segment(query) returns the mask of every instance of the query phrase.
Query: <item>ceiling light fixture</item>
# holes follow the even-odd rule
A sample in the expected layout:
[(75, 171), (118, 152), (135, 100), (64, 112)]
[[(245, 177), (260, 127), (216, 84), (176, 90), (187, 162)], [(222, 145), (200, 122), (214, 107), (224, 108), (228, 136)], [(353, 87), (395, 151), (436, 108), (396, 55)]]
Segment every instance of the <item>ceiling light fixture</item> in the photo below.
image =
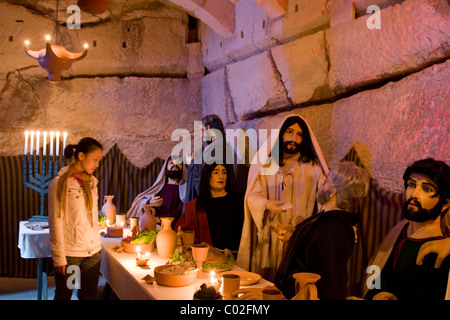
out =
[[(52, 82), (61, 82), (61, 74), (65, 73), (71, 67), (73, 62), (83, 59), (87, 54), (88, 45), (84, 43), (84, 50), (80, 53), (73, 53), (66, 50), (64, 46), (54, 45), (50, 44), (51, 36), (46, 34), (46, 47), (39, 51), (34, 51), (29, 49), (30, 42), (26, 39), (25, 44), (25, 51), (28, 56), (38, 60), (40, 66), (49, 73), (48, 80)], [(59, 0), (57, 0), (55, 22), (55, 32), (57, 37), (59, 35), (58, 12), (58, 6)]]

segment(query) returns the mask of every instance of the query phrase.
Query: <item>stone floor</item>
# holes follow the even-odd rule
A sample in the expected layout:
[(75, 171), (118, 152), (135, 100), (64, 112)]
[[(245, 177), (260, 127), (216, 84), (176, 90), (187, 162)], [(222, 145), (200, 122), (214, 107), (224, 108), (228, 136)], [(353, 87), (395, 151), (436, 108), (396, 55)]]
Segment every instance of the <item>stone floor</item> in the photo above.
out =
[[(0, 300), (37, 300), (37, 279), (33, 278), (18, 278), (0, 277)], [(48, 277), (47, 281), (48, 285), (48, 300), (52, 300), (54, 296), (55, 288), (54, 281), (54, 277)], [(106, 281), (103, 277), (100, 277), (98, 287), (98, 292), (97, 299), (104, 299), (103, 292), (105, 287)], [(73, 301), (77, 299), (75, 290), (72, 296)]]

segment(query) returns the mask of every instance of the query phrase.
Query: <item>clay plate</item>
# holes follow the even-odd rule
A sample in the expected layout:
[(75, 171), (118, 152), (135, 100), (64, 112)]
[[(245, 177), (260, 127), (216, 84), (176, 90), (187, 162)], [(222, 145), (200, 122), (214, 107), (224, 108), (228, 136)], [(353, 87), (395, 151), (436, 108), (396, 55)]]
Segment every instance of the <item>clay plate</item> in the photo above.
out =
[(224, 272), (219, 275), (222, 276), (225, 274), (235, 274), (240, 276), (240, 284), (241, 286), (245, 286), (252, 285), (257, 283), (261, 280), (261, 276), (258, 274), (250, 272), (244, 271), (227, 271), (229, 272)]
[(160, 270), (167, 268), (172, 267), (172, 265), (162, 265), (154, 268), (154, 275), (157, 283), (160, 285), (172, 287), (183, 287), (191, 285), (197, 278), (198, 269), (190, 273), (181, 275), (177, 274), (171, 274), (161, 273)]

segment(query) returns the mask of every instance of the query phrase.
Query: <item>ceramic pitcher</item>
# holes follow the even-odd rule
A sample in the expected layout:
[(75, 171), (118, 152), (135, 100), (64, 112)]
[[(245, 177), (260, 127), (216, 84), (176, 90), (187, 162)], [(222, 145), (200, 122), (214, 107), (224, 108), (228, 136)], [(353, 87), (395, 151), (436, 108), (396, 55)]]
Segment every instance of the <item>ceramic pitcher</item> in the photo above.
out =
[(319, 300), (317, 290), (315, 283), (322, 277), (320, 275), (313, 273), (303, 272), (293, 274), (293, 277), (296, 281), (295, 287), (296, 291), (296, 296), (293, 297), (292, 300)]
[(156, 240), (156, 245), (159, 257), (163, 259), (167, 259), (174, 253), (176, 246), (177, 236), (176, 232), (172, 229), (171, 224), (174, 219), (173, 217), (161, 217), (162, 230), (157, 233)]
[(142, 206), (141, 212), (141, 216), (139, 219), (139, 230), (142, 231), (145, 229), (150, 230), (155, 230), (156, 228), (157, 221), (156, 220), (156, 212), (152, 205), (146, 204)]
[(115, 223), (116, 213), (116, 207), (112, 202), (113, 197), (114, 199), (114, 195), (105, 195), (104, 198), (103, 203), (104, 203), (101, 210), (106, 216), (106, 218), (109, 222), (109, 224), (113, 224)]

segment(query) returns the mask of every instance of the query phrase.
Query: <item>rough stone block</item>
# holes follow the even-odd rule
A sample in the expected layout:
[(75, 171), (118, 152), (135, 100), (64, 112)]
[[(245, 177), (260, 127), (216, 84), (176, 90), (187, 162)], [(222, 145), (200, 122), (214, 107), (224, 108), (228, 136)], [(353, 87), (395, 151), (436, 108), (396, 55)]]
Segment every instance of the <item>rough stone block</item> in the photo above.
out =
[(233, 107), (229, 90), (227, 80), (227, 72), (225, 67), (209, 74), (202, 78), (202, 93), (203, 111), (203, 115), (216, 114), (221, 118), (225, 125), (236, 122), (237, 119), (234, 113)]
[(206, 68), (211, 71), (217, 70), (224, 67), (226, 65), (233, 62), (233, 59), (232, 59), (226, 55), (223, 44), (224, 40), (215, 32), (204, 23), (200, 21), (200, 27), (199, 25), (200, 33), (200, 37), (202, 45), (202, 53), (203, 63)]
[(334, 103), (330, 137), (333, 141), (333, 158), (338, 161), (344, 156), (353, 143), (359, 143), (367, 146), (370, 154), (373, 175), (381, 185), (389, 190), (403, 192), (402, 175), (407, 166), (416, 160), (431, 157), (450, 163), (450, 129), (448, 119), (450, 119), (450, 85), (448, 81), (450, 77), (450, 60), (444, 63), (435, 65), (407, 77), (397, 82), (391, 82), (378, 89), (365, 91)]
[(329, 88), (328, 77), (328, 62), (326, 54), (325, 41), (325, 34), (323, 30), (315, 34), (301, 38), (283, 45), (272, 47), (271, 52), (276, 66), (281, 75), (282, 80), (290, 98), (294, 104), (297, 104), (313, 100), (330, 98), (332, 94)]
[[(146, 78), (126, 77), (122, 79), (116, 77), (66, 80), (56, 85), (45, 81), (30, 83), (18, 75), (11, 77), (8, 89), (3, 91), (0, 98), (3, 102), (0, 111), (0, 132), (9, 137), (11, 141), (2, 147), (1, 155), (20, 154), (23, 150), (23, 132), (27, 129), (42, 130), (47, 128), (69, 132), (68, 143), (75, 143), (84, 136), (91, 136), (99, 140), (104, 146), (106, 151), (116, 143), (133, 163), (138, 166), (145, 166), (156, 157), (166, 158), (171, 150), (178, 142), (171, 142), (171, 134), (176, 129), (186, 129), (192, 132), (194, 122), (202, 117), (201, 96), (201, 80), (166, 78)], [(12, 130), (11, 123), (16, 125)]]
[(187, 73), (187, 77), (191, 79), (201, 78), (204, 74), (205, 69), (204, 68), (202, 61), (202, 53), (201, 44), (200, 42), (197, 42), (193, 43), (187, 43), (186, 46), (188, 50), (188, 60)]
[(399, 5), (388, 7), (380, 11), (381, 15), (381, 29), (369, 29), (367, 25), (368, 15), (359, 18), (352, 22), (340, 24), (327, 30), (327, 39), (329, 46), (330, 66), (330, 85), (337, 92), (342, 92), (352, 88), (383, 81), (387, 78), (414, 71), (450, 55), (450, 26), (448, 19), (450, 12), (450, 7), (445, 0), (408, 0)]
[(252, 0), (241, 0), (235, 5), (236, 19), (236, 24), (233, 36), (227, 39), (222, 39), (219, 35), (214, 35), (212, 31), (202, 27), (201, 35), (203, 47), (203, 53), (204, 63), (210, 71), (219, 69), (232, 62), (241, 60), (267, 49), (276, 44), (276, 40), (271, 37), (270, 32), (270, 21), (263, 10), (256, 5)]
[(96, 41), (96, 47), (90, 47), (87, 57), (72, 66), (72, 74), (117, 74), (178, 75), (185, 75), (188, 62), (188, 51), (186, 47), (187, 15), (185, 20), (147, 17), (141, 17), (141, 19), (112, 22), (98, 26), (92, 29), (87, 28), (76, 31), (78, 39), (88, 39), (90, 44)]
[(287, 0), (254, 0), (255, 3), (259, 6), (266, 12), (267, 16), (273, 19), (280, 17), (286, 13), (287, 4)]
[(289, 105), (286, 92), (281, 80), (281, 78), (275, 66), (271, 57), (270, 52), (266, 51), (245, 60), (237, 62), (227, 66), (228, 74), (228, 81), (236, 115), (240, 118), (247, 114), (259, 111), (275, 109)]
[(271, 34), (273, 38), (283, 43), (287, 42), (306, 35), (315, 33), (319, 30), (322, 30), (329, 27), (329, 8), (327, 4), (328, 0), (316, 0), (312, 1), (296, 0), (289, 0), (286, 14), (279, 18), (271, 21)]
[(345, 1), (339, 1), (343, 3), (332, 5), (330, 8), (330, 26), (332, 27), (337, 25), (341, 23), (346, 23), (355, 19), (356, 10), (355, 7), (353, 0), (349, 0)]

